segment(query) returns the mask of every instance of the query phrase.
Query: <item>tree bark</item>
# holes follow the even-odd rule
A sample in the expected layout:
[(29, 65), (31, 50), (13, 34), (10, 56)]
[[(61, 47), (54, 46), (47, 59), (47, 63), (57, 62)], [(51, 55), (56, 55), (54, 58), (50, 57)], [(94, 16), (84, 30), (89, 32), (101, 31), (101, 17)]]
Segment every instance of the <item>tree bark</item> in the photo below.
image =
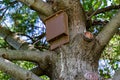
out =
[[(59, 55), (56, 61), (52, 67), (52, 69), (51, 80), (84, 80), (88, 79), (93, 80), (98, 80), (99, 77), (100, 79), (98, 72), (98, 62), (100, 58), (101, 54), (104, 49), (104, 48), (109, 41), (117, 30), (120, 24), (119, 19), (119, 15), (120, 13), (115, 17), (113, 19), (109, 24), (105, 26), (105, 27), (98, 36), (93, 38), (92, 41), (87, 41), (85, 38), (84, 31), (86, 31), (85, 21), (85, 17), (84, 12), (80, 4), (79, 5), (79, 0), (69, 1), (71, 0), (69, 0), (63, 1), (65, 5), (65, 2), (67, 3), (72, 3), (66, 6), (71, 8), (66, 11), (69, 17), (69, 28), (70, 40), (69, 44), (61, 46), (60, 48), (55, 51), (59, 54), (57, 55)], [(106, 37), (98, 37), (104, 33), (104, 35), (107, 30), (107, 35), (104, 36)], [(59, 4), (58, 9), (60, 9), (60, 5)], [(113, 29), (113, 24), (115, 24), (114, 27)], [(104, 38), (104, 42), (102, 42), (103, 40)], [(87, 73), (87, 77), (86, 75)]]
[[(62, 2), (65, 4), (71, 3), (68, 5), (67, 6), (70, 9), (66, 10), (66, 11), (69, 17), (69, 28), (70, 40), (69, 44), (62, 46), (58, 49), (56, 51), (58, 54), (59, 55), (55, 63), (52, 68), (51, 80), (85, 80), (87, 79), (83, 76), (86, 74), (90, 72), (97, 74), (98, 62), (100, 55), (93, 55), (95, 54), (93, 50), (94, 50), (96, 43), (94, 38), (93, 41), (89, 42), (85, 41), (84, 38), (84, 31), (86, 31), (86, 27), (85, 25), (86, 21), (85, 20), (85, 16), (82, 8), (78, 0), (70, 1), (72, 0), (67, 0)], [(58, 9), (61, 9), (61, 5), (58, 5)], [(66, 7), (66, 6), (64, 7), (65, 9)], [(59, 2), (57, 3), (59, 4)]]
[[(47, 65), (47, 67), (43, 68), (45, 73), (43, 73), (51, 78), (51, 80), (84, 80), (88, 79), (93, 80), (98, 80), (99, 76), (97, 72), (98, 72), (98, 62), (101, 55), (101, 53), (106, 45), (106, 44), (112, 37), (117, 30), (120, 23), (119, 18), (116, 19), (116, 17), (120, 17), (120, 13), (107, 25), (105, 27), (97, 37), (95, 37), (90, 33), (88, 32), (91, 35), (84, 34), (88, 31), (86, 31), (86, 19), (84, 11), (81, 5), (79, 0), (54, 0), (55, 2), (55, 6), (52, 7), (58, 7), (55, 9), (51, 7), (49, 9), (45, 10), (49, 5), (45, 3), (40, 0), (32, 0), (34, 1), (28, 0), (18, 0), (28, 5), (33, 7), (33, 9), (39, 12), (40, 15), (41, 13), (47, 17), (53, 13), (53, 11), (55, 12), (59, 10), (63, 10), (67, 13), (69, 24), (68, 22), (69, 30), (69, 35), (70, 39), (69, 43), (65, 45), (61, 45), (60, 47), (53, 51), (49, 51), (47, 55), (46, 52), (44, 55), (36, 53), (37, 52), (23, 52), (22, 55), (16, 56), (13, 57), (12, 51), (9, 51), (9, 54), (3, 54), (6, 56), (1, 56), (7, 59), (23, 59), (31, 61), (35, 61), (38, 62), (40, 67), (43, 66), (43, 67)], [(44, 4), (44, 5), (43, 10), (42, 7), (41, 5), (40, 8), (39, 8), (38, 4)], [(5, 60), (2, 58), (0, 58), (1, 62)], [(7, 39), (9, 36), (7, 36), (7, 38), (5, 37), (7, 41), (12, 42), (8, 40)], [(3, 69), (5, 65), (5, 63), (3, 67), (0, 66), (1, 69)], [(14, 40), (12, 36), (11, 37), (10, 35), (10, 39)], [(2, 35), (3, 37), (7, 35), (6, 34)], [(40, 2), (39, 3), (34, 2), (36, 1)], [(23, 55), (25, 55), (25, 58), (23, 58)], [(33, 60), (32, 56), (35, 57)], [(42, 74), (41, 72), (37, 74)], [(37, 55), (41, 55), (42, 56), (37, 56)], [(46, 8), (45, 6), (46, 4), (47, 6)], [(111, 23), (115, 23), (114, 25)], [(2, 55), (3, 55), (2, 51), (1, 54)], [(36, 80), (38, 79), (34, 79), (32, 80)], [(9, 64), (12, 66), (14, 65)], [(18, 43), (18, 42), (19, 41), (15, 42)], [(17, 53), (20, 54), (20, 52)], [(31, 54), (30, 55), (30, 56), (27, 55)], [(32, 4), (37, 4), (35, 5)], [(44, 65), (41, 64), (43, 63)], [(106, 36), (105, 34), (106, 32)]]
[(120, 76), (120, 70), (117, 70), (115, 73), (114, 77), (113, 75), (113, 80), (119, 80), (120, 78), (119, 74)]
[(43, 14), (46, 16), (48, 16), (52, 14), (53, 13), (52, 8), (52, 6), (46, 3), (41, 0), (16, 0), (19, 1), (25, 4), (31, 8), (32, 9), (36, 10), (38, 13)]
[(33, 80), (43, 80), (41, 79), (37, 76), (31, 72), (21, 68), (18, 66), (5, 59), (1, 58), (0, 59), (0, 66), (1, 64), (0, 69), (1, 70), (9, 74), (10, 74), (18, 80), (30, 80), (28, 79)]

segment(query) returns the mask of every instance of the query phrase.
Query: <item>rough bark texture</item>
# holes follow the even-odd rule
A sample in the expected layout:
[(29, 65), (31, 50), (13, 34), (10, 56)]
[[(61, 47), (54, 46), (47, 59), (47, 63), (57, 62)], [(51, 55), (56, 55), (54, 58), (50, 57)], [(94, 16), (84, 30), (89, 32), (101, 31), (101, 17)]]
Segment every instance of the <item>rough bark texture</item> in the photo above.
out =
[[(31, 72), (24, 69), (20, 68), (16, 65), (12, 63), (5, 59), (1, 58), (0, 59), (0, 63), (1, 65), (0, 70), (1, 70), (7, 73), (12, 75), (13, 76), (18, 80), (43, 80), (41, 79)], [(4, 67), (5, 65), (6, 67)], [(6, 65), (7, 65), (8, 66), (6, 66)], [(16, 71), (17, 71), (17, 72), (16, 73)]]
[[(98, 74), (98, 61), (104, 48), (110, 39), (114, 34), (113, 34), (118, 28), (120, 23), (118, 21), (120, 20), (116, 20), (120, 18), (117, 18), (115, 21), (114, 19), (119, 16), (119, 15), (115, 17), (112, 22), (108, 24), (109, 26), (110, 27), (106, 26), (106, 29), (103, 29), (103, 33), (102, 31), (97, 37), (93, 37), (95, 38), (91, 40), (93, 41), (87, 41), (84, 37), (84, 31), (86, 31), (85, 20), (84, 12), (80, 4), (79, 5), (79, 0), (69, 1), (71, 0), (65, 0), (67, 1), (63, 1), (62, 5), (64, 3), (70, 4), (68, 5), (67, 6), (69, 9), (66, 10), (66, 11), (69, 17), (69, 24), (70, 40), (69, 44), (62, 46), (58, 49), (57, 48), (56, 52), (58, 55), (58, 57), (55, 63), (52, 68), (51, 80), (84, 80), (89, 79), (94, 80), (98, 80), (99, 75)], [(104, 37), (101, 38), (99, 35), (105, 34), (104, 31), (106, 32), (107, 31), (109, 34)], [(116, 24), (116, 28), (115, 26), (113, 30), (112, 28), (114, 27), (110, 26), (113, 22), (114, 23)], [(104, 43), (100, 43), (102, 39), (104, 39), (105, 39)], [(61, 6), (59, 5), (57, 5), (58, 9), (61, 9)], [(85, 75), (89, 73), (91, 73), (86, 77)], [(66, 8), (66, 6), (63, 8), (62, 6), (62, 10)], [(110, 30), (109, 32), (108, 28), (110, 28)]]
[[(108, 42), (112, 37), (117, 30), (120, 24), (120, 13), (107, 25), (105, 27), (97, 37), (91, 36), (89, 36), (93, 34), (91, 34), (88, 36), (87, 37), (85, 33), (86, 31), (86, 18), (82, 7), (79, 0), (51, 0), (54, 1), (51, 6), (48, 4), (47, 4), (41, 0), (17, 0), (26, 4), (33, 9), (37, 11), (39, 12), (37, 13), (44, 15), (44, 18), (49, 16), (54, 12), (61, 10), (64, 10), (68, 15), (68, 21), (70, 42), (68, 44), (60, 46), (60, 47), (53, 51), (49, 51), (41, 52), (40, 53), (36, 51), (35, 52), (30, 51), (19, 51), (17, 56), (15, 55), (17, 54), (15, 51), (7, 50), (3, 50), (3, 52), (1, 48), (0, 55), (0, 62), (1, 60), (0, 64), (3, 66), (0, 66), (0, 70), (5, 69), (2, 71), (9, 70), (9, 68), (4, 66), (8, 63), (1, 63), (5, 61), (5, 59), (12, 60), (23, 60), (36, 61), (39, 66), (36, 68), (32, 69), (35, 74), (37, 75), (41, 75), (43, 74), (48, 76), (52, 79), (50, 80), (84, 80), (88, 79), (93, 80), (98, 80), (99, 75), (97, 73), (98, 65), (98, 61), (101, 55), (101, 53)], [(27, 43), (25, 47), (23, 47), (23, 43), (19, 38), (15, 37), (17, 35), (13, 34), (15, 33), (9, 34), (11, 32), (1, 27), (0, 28), (0, 36), (1, 36), (12, 46), (16, 49), (23, 49), (25, 50), (26, 46), (28, 46)], [(24, 77), (20, 78), (24, 80), (26, 79), (26, 76), (24, 75), (26, 71), (18, 67), (13, 68), (9, 67), (14, 70), (13, 72), (9, 71), (8, 72), (15, 77), (19, 78), (17, 72), (21, 74)], [(40, 80), (33, 74), (32, 80)], [(9, 62), (10, 67), (11, 66), (15, 66), (13, 64)], [(16, 69), (16, 73), (12, 73), (15, 71)], [(36, 72), (36, 70), (39, 70), (39, 72)], [(16, 53), (16, 54), (13, 54), (13, 52)], [(113, 24), (114, 22), (114, 26)]]
[(89, 72), (97, 72), (98, 64), (98, 59), (100, 56), (99, 54), (98, 57), (95, 56), (93, 51), (92, 50), (94, 49), (95, 45), (95, 41), (89, 42), (87, 42), (83, 40), (83, 36), (80, 34), (81, 35), (77, 35), (73, 41), (72, 40), (71, 45), (66, 46), (62, 46), (60, 49), (59, 55), (60, 57), (59, 56), (58, 60), (55, 65), (56, 65), (55, 69), (53, 69), (53, 76), (51, 80), (87, 80), (84, 77), (85, 74)]
[(113, 78), (113, 80), (119, 80), (120, 78), (119, 74), (120, 76), (120, 70), (117, 70)]
[[(85, 80), (84, 75), (88, 72), (97, 72), (98, 62), (98, 60), (100, 56), (100, 54), (97, 58), (95, 54), (92, 50), (94, 49), (96, 43), (94, 39), (92, 42), (88, 42), (84, 40), (84, 31), (86, 31), (85, 24), (85, 18), (82, 7), (81, 6), (79, 3), (79, 0), (76, 0), (72, 1), (68, 0), (65, 2), (70, 3), (67, 7), (71, 7), (67, 10), (66, 11), (69, 17), (69, 28), (70, 36), (70, 40), (69, 44), (65, 45), (66, 46), (61, 46), (60, 49), (56, 50), (56, 51), (58, 54), (59, 55), (57, 59), (58, 59), (55, 63), (52, 72), (51, 80)], [(58, 9), (62, 8), (60, 7), (62, 6), (58, 6)]]

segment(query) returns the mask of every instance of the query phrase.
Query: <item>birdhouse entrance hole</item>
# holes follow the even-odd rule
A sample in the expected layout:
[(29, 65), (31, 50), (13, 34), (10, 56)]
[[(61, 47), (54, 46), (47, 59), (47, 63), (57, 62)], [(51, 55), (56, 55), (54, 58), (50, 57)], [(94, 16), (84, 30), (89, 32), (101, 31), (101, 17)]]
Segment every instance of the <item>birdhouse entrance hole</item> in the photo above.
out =
[(50, 44), (50, 49), (52, 50), (64, 44), (69, 42), (69, 38), (68, 25), (68, 17), (66, 13), (67, 12), (62, 11), (58, 11), (60, 12), (57, 12), (51, 16), (47, 18), (45, 22), (46, 26), (46, 36), (47, 40)]

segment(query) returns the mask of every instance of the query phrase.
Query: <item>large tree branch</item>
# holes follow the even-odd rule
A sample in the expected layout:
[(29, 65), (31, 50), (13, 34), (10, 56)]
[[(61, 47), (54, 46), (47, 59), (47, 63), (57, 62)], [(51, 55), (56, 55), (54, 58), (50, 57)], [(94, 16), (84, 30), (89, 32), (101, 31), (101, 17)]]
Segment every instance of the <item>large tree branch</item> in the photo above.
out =
[[(43, 70), (38, 66), (37, 66), (33, 68), (29, 71), (32, 71), (35, 75), (39, 76), (46, 75), (45, 71)], [(9, 80), (17, 80), (13, 78), (12, 78)]]
[(53, 13), (52, 6), (46, 3), (41, 0), (16, 0), (19, 1), (25, 4), (34, 10), (40, 13), (41, 14), (48, 16), (52, 14)]
[[(25, 51), (21, 50), (12, 50), (4, 49), (0, 49), (0, 57), (2, 57), (9, 60), (23, 60), (30, 61), (38, 63), (38, 67), (34, 69), (32, 69), (32, 72), (36, 74), (37, 75), (43, 75), (43, 74), (48, 76), (51, 77), (50, 73), (49, 72), (52, 67), (49, 67), (53, 65), (55, 63), (53, 63), (57, 56), (54, 52), (50, 51), (52, 52), (48, 51), (43, 52), (37, 51), (27, 51), (23, 50)], [(40, 71), (37, 71), (38, 70)]]
[(116, 9), (120, 9), (120, 5), (114, 5), (116, 6), (113, 5), (111, 6), (107, 6), (109, 7), (99, 9), (95, 11), (90, 12), (89, 11), (87, 15), (90, 16), (88, 15), (92, 16), (91, 15), (93, 16), (97, 14), (104, 13), (111, 10)]
[(113, 18), (103, 29), (98, 35), (96, 38), (99, 42), (101, 46), (105, 46), (113, 36), (116, 32), (120, 26), (120, 12), (114, 17)]
[[(45, 75), (45, 71), (43, 70), (38, 66), (30, 70), (31, 71), (36, 75), (39, 76)], [(17, 80), (14, 78), (10, 78), (10, 80)]]
[[(44, 68), (49, 67), (47, 65), (50, 61), (51, 60), (54, 58), (50, 56), (54, 55), (51, 53), (53, 52), (47, 51), (43, 52), (37, 51), (32, 51), (28, 50), (30, 51), (26, 50), (28, 51), (22, 50), (14, 50), (0, 49), (0, 56), (10, 60), (24, 60), (29, 61), (36, 62), (42, 67), (40, 68)], [(47, 63), (46, 61), (47, 59)]]
[[(26, 49), (30, 48), (28, 46), (28, 44), (27, 44), (17, 36), (18, 35), (14, 33), (5, 28), (1, 27), (0, 28), (0, 36), (2, 36), (9, 44), (13, 44), (11, 45), (16, 49), (22, 49), (22, 50), (12, 50), (0, 49), (0, 56), (10, 60), (25, 60), (30, 61), (37, 62), (39, 65), (37, 69), (37, 70), (40, 69), (38, 70), (40, 71), (36, 72), (36, 69), (31, 70), (36, 73), (35, 74), (40, 75), (44, 74), (45, 76), (45, 74), (49, 76), (50, 75), (46, 72), (47, 68), (49, 68), (51, 62), (49, 61), (51, 61), (56, 57), (51, 57), (53, 56), (52, 52), (48, 51), (43, 52), (35, 51), (24, 51), (23, 52), (23, 48), (25, 50), (26, 47)], [(15, 45), (18, 44), (17, 46)], [(17, 47), (19, 48), (16, 48)]]
[(27, 79), (36, 80), (43, 80), (41, 79), (37, 76), (31, 72), (21, 68), (20, 67), (5, 59), (1, 58), (0, 59), (0, 70), (7, 73), (8, 74), (9, 74), (19, 80), (29, 80)]
[(34, 49), (33, 48), (32, 44), (31, 46), (26, 42), (19, 37), (16, 33), (12, 32), (4, 27), (1, 27), (0, 25), (0, 36), (10, 45), (14, 48), (18, 50), (19, 49), (23, 49), (21, 50), (25, 49), (24, 50), (30, 49)]

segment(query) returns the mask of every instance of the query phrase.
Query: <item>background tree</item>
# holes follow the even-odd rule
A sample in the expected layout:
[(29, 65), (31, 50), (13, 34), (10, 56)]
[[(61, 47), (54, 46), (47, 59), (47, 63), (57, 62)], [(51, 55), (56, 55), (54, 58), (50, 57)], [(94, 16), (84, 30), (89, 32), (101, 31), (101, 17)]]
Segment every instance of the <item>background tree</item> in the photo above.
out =
[[(115, 70), (119, 67), (117, 61), (119, 61), (120, 39), (119, 33), (120, 21), (120, 12), (117, 11), (120, 7), (120, 0), (108, 0), (110, 1), (102, 0), (65, 0), (48, 0), (44, 1), (40, 0), (2, 0), (0, 3), (0, 20), (1, 18), (0, 34), (1, 38), (0, 43), (0, 71), (5, 72), (4, 76), (8, 74), (18, 80), (42, 80), (43, 77), (40, 78), (39, 76), (46, 75), (52, 80), (85, 80), (87, 79), (96, 80), (103, 77), (100, 77), (98, 73), (99, 71), (100, 75), (106, 78), (110, 78), (110, 70), (106, 65), (106, 68), (98, 70), (98, 61), (102, 59), (103, 60), (108, 61), (112, 69)], [(45, 28), (44, 23), (46, 18), (50, 16), (61, 9), (66, 12), (68, 16), (69, 37), (70, 39), (69, 43), (62, 45), (58, 48), (53, 51), (49, 50), (49, 46), (45, 39)], [(5, 80), (9, 78), (9, 76), (5, 76)], [(26, 62), (27, 61), (35, 63), (34, 64)], [(23, 64), (28, 64), (29, 66), (27, 67)], [(24, 68), (19, 67), (24, 65)], [(109, 39), (113, 38), (111, 41)], [(106, 45), (108, 47), (105, 49)], [(25, 62), (20, 62), (24, 60)], [(109, 41), (111, 42), (108, 44)], [(114, 48), (113, 46), (114, 43)], [(113, 79), (116, 80), (118, 79)]]

